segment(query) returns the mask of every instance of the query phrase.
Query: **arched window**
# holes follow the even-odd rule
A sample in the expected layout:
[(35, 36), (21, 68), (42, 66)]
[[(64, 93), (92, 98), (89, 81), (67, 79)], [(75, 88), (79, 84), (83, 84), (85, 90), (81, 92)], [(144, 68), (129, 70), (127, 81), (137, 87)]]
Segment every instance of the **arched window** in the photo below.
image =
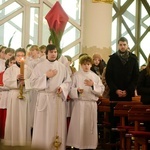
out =
[[(21, 47), (26, 47), (27, 44), (35, 44), (40, 45), (44, 44), (47, 45), (48, 43), (48, 39), (50, 35), (49, 29), (46, 19), (45, 21), (45, 17), (48, 12), (57, 0), (0, 0), (0, 44), (2, 45), (9, 46), (16, 49), (16, 48)], [(63, 8), (68, 15), (69, 17), (69, 21), (66, 26), (63, 37), (61, 41), (61, 47), (63, 50), (63, 55), (67, 55), (69, 54), (74, 59), (78, 58), (79, 53), (80, 55), (81, 45), (81, 1), (79, 0), (59, 0)]]

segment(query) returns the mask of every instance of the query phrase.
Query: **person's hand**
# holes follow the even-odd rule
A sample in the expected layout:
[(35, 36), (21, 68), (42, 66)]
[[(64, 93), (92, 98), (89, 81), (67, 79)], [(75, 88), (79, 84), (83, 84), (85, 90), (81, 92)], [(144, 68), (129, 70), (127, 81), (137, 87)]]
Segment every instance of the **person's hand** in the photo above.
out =
[(82, 94), (84, 90), (80, 88), (79, 88), (76, 90), (80, 93), (78, 94)]
[(117, 90), (116, 93), (118, 96), (119, 97), (126, 97), (127, 94), (125, 90), (123, 91), (121, 90)]
[(58, 87), (56, 92), (57, 94), (61, 94), (62, 92), (62, 88), (60, 87)]
[(23, 74), (19, 74), (17, 77), (17, 80), (24, 80), (24, 75)]
[(94, 82), (90, 79), (85, 79), (84, 82), (85, 85), (88, 86), (93, 86)]
[(21, 85), (25, 85), (24, 80), (19, 80), (19, 84)]
[(57, 70), (56, 69), (52, 70), (51, 69), (47, 71), (46, 74), (47, 77), (50, 78), (54, 77), (57, 73)]
[(17, 81), (20, 85), (24, 85), (24, 75), (23, 74), (19, 74), (17, 77)]

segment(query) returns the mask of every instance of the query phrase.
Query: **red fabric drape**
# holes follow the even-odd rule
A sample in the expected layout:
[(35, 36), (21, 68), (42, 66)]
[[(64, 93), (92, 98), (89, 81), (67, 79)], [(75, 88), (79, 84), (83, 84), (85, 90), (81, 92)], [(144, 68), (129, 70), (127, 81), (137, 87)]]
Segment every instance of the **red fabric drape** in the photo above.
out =
[(3, 86), (3, 76), (4, 72), (0, 72), (0, 86)]
[(0, 139), (3, 139), (4, 137), (5, 126), (6, 116), (6, 109), (0, 109)]

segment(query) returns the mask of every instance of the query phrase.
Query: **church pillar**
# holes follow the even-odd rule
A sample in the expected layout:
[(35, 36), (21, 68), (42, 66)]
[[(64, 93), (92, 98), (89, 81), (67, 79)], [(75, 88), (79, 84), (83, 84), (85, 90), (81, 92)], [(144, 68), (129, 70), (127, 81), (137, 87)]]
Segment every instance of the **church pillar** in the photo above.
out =
[(83, 13), (82, 11), (83, 17), (83, 39), (82, 52), (84, 53), (88, 53), (91, 57), (94, 53), (98, 53), (101, 54), (103, 59), (107, 62), (108, 59), (110, 54), (111, 54), (111, 32), (112, 14), (112, 4), (105, 3), (101, 2), (93, 3), (92, 0), (83, 0)]

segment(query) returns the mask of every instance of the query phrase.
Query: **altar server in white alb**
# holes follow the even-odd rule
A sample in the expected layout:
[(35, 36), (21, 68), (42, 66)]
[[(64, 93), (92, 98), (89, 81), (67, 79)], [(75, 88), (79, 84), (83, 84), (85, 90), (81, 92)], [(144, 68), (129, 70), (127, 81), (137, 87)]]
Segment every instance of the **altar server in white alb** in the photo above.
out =
[(103, 93), (104, 89), (104, 85), (103, 85), (101, 80), (98, 75), (91, 71), (90, 69), (92, 65), (92, 58), (89, 56), (81, 56), (80, 61), (81, 69), (77, 72), (74, 74), (71, 89), (69, 96), (74, 100), (74, 106), (72, 112), (71, 120), (69, 128), (67, 140), (67, 144), (68, 146), (72, 146), (79, 149), (96, 149), (98, 143), (97, 124), (97, 102), (99, 98)]
[[(31, 69), (27, 67), (29, 66), (24, 65), (23, 69), (22, 67), (22, 72), (20, 72), (20, 61), (25, 58), (25, 54), (26, 54), (25, 50), (26, 49), (20, 48), (15, 51), (15, 55), (16, 63), (14, 64), (5, 71), (3, 76), (3, 80), (4, 86), (8, 87), (9, 89), (8, 97), (7, 102), (7, 108), (6, 123), (5, 130), (4, 143), (5, 145), (16, 146), (23, 146), (29, 144), (31, 144), (31, 136), (30, 129), (31, 125), (30, 124), (30, 117), (29, 119), (30, 114), (29, 107), (29, 95), (30, 83), (29, 78), (31, 74)], [(23, 85), (23, 93), (24, 99), (20, 99), (18, 98), (20, 91), (20, 85)]]
[(51, 44), (49, 44), (46, 48), (46, 55), (47, 59), (38, 64), (37, 65), (33, 70), (31, 77), (31, 85), (33, 88), (38, 90), (37, 101), (35, 111), (33, 130), (32, 145), (32, 147), (45, 149), (50, 150), (56, 149), (57, 145), (59, 148), (59, 150), (65, 150), (66, 142), (66, 111), (65, 102), (67, 98), (71, 83), (71, 79), (67, 69), (64, 65), (56, 60), (57, 58), (57, 50), (55, 45)]

